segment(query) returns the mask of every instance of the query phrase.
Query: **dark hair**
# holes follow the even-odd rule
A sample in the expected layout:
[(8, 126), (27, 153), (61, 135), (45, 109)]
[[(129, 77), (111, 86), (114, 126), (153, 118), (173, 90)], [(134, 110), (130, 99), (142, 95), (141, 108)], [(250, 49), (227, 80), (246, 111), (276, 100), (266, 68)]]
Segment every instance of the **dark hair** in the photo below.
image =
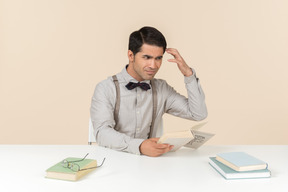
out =
[(160, 47), (163, 47), (163, 53), (165, 52), (167, 44), (165, 38), (162, 33), (155, 28), (146, 26), (137, 31), (134, 31), (134, 32), (130, 34), (129, 41), (129, 50), (131, 50), (132, 51), (134, 55), (139, 52), (141, 48), (144, 43), (146, 44), (153, 45)]

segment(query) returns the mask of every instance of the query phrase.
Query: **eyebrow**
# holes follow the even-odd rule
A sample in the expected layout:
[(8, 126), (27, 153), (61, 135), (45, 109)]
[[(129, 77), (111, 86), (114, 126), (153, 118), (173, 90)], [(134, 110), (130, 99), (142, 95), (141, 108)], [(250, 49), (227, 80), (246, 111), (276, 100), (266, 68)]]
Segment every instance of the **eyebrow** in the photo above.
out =
[[(152, 56), (144, 54), (143, 56), (142, 54), (142, 57), (153, 58)], [(156, 58), (160, 59), (164, 57), (162, 56), (157, 56)]]
[(159, 56), (155, 58), (162, 59), (163, 57), (163, 56)]
[(148, 55), (144, 54), (146, 55), (142, 55), (142, 57), (153, 58), (152, 56)]

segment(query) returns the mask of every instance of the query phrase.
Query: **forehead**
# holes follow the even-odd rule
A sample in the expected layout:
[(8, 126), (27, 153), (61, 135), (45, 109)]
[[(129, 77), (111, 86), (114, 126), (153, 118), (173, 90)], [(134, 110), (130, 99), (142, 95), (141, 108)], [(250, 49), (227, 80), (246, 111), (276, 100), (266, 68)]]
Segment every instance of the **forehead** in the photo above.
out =
[(141, 48), (139, 52), (140, 53), (144, 55), (158, 56), (162, 56), (164, 52), (163, 47), (160, 47), (155, 45), (143, 44), (141, 47)]

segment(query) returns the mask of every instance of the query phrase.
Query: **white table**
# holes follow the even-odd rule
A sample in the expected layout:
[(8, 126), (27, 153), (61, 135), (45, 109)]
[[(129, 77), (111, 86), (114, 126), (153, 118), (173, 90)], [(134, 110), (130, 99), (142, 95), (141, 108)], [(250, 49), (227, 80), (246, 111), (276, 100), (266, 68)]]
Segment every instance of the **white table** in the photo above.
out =
[[(41, 192), (68, 191), (66, 192), (81, 191), (112, 191), (110, 192), (127, 191), (143, 192), (152, 191), (171, 191), (175, 192), (186, 191), (238, 191), (245, 192), (254, 191), (261, 192), (265, 191), (282, 192), (288, 192), (288, 146), (255, 146), (251, 145), (235, 146), (204, 146), (194, 151), (188, 148), (182, 148), (175, 152), (171, 152), (159, 157), (154, 158), (145, 156), (140, 156), (116, 151), (92, 145), (0, 145), (0, 163), (1, 167), (0, 172), (0, 191), (18, 191)], [(213, 156), (219, 152), (244, 151), (267, 162), (272, 173), (272, 177), (263, 179), (226, 180), (217, 173), (208, 163), (208, 157)], [(63, 181), (45, 178), (45, 170), (51, 166), (67, 157), (83, 157), (86, 153), (90, 153), (87, 158), (97, 159), (100, 163), (105, 156), (106, 160), (102, 167), (95, 170), (76, 182)]]

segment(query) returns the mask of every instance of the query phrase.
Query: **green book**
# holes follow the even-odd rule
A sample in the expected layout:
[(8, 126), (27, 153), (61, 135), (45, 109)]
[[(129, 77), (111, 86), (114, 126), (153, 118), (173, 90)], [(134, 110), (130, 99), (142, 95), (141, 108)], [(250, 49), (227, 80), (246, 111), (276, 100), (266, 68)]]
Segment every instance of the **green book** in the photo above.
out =
[[(69, 168), (63, 166), (62, 163), (65, 160), (69, 162), (80, 160), (81, 160), (81, 158), (69, 157), (47, 169), (46, 172), (46, 178), (59, 179), (61, 180), (76, 181), (78, 180), (85, 175), (94, 170), (95, 169), (89, 169), (81, 171), (74, 171)], [(76, 162), (74, 163), (78, 164), (81, 169), (83, 169), (97, 166), (97, 161), (92, 159), (85, 159), (82, 161)]]
[(266, 167), (266, 169), (251, 171), (245, 171), (239, 172), (234, 170), (220, 162), (216, 160), (216, 157), (209, 157), (209, 164), (219, 173), (226, 179), (242, 179), (261, 178), (266, 178), (271, 177), (271, 172)]

